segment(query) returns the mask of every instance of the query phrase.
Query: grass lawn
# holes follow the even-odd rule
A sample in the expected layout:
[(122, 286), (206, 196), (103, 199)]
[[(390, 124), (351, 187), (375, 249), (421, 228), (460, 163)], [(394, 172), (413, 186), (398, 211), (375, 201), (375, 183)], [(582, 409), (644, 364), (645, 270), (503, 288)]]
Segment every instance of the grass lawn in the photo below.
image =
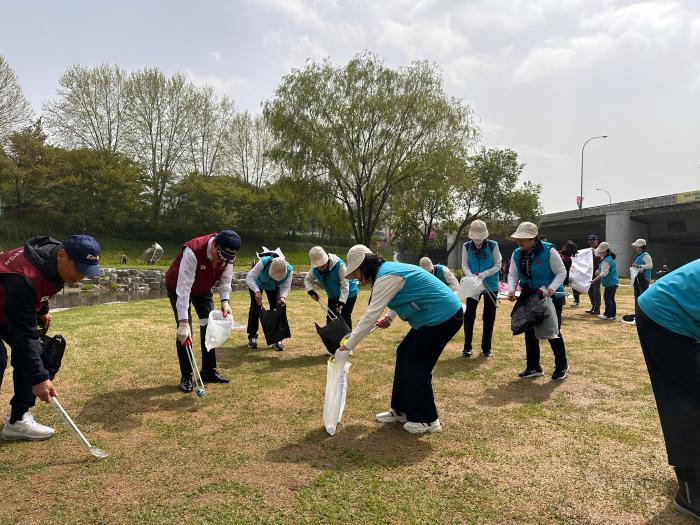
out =
[[(282, 354), (267, 349), (247, 350), (245, 333), (236, 332), (218, 352), (220, 370), (233, 380), (230, 385), (210, 385), (205, 399), (179, 393), (172, 313), (166, 300), (78, 308), (55, 313), (53, 330), (65, 335), (69, 347), (55, 384), (61, 401), (93, 444), (111, 453), (106, 461), (87, 457), (46, 404), (34, 409), (37, 420), (55, 426), (57, 434), (46, 442), (0, 442), (0, 524), (168, 523), (187, 524), (242, 523), (529, 523), (672, 524), (689, 523), (671, 508), (675, 479), (668, 465), (652, 394), (634, 326), (596, 320), (579, 308), (565, 307), (564, 333), (571, 371), (565, 382), (551, 381), (552, 353), (543, 346), (544, 378), (520, 381), (516, 376), (524, 365), (524, 340), (509, 334), (509, 303), (499, 305), (493, 358), (461, 359), (462, 333), (448, 345), (434, 372), (434, 386), (444, 432), (427, 436), (408, 435), (399, 425), (380, 425), (373, 416), (389, 406), (395, 347), (408, 328), (400, 321), (387, 330), (374, 332), (353, 355), (346, 412), (336, 437), (327, 437), (321, 422), (326, 360), (312, 322), (324, 318), (320, 309), (301, 291), (290, 295), (290, 322), (293, 335)], [(248, 294), (234, 293), (233, 308), (239, 322), (246, 321)], [(633, 310), (629, 287), (618, 292), (620, 316)], [(7, 408), (11, 390), (11, 375), (6, 374), (0, 405)], [(363, 289), (356, 310), (356, 321), (365, 310), (369, 293)]]

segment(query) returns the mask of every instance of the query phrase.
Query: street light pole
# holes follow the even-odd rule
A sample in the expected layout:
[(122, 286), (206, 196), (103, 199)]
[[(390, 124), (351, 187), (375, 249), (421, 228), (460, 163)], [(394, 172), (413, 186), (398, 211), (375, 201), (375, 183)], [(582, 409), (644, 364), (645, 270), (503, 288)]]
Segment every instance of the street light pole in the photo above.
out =
[(601, 188), (596, 188), (596, 191), (602, 191), (606, 193), (608, 195), (609, 199), (609, 204), (612, 204), (612, 201), (610, 193), (606, 190)]
[(602, 136), (596, 136), (592, 137), (585, 141), (582, 147), (581, 159), (581, 163), (580, 192), (578, 206), (580, 211), (582, 209), (583, 201), (583, 174), (584, 156), (584, 152), (586, 144), (592, 140), (600, 138), (608, 138), (607, 134)]

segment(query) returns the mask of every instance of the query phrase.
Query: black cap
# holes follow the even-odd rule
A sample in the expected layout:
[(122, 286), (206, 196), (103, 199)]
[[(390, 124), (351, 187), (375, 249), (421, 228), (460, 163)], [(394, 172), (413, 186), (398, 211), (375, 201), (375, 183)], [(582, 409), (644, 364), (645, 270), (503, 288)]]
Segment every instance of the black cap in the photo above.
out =
[(587, 237), (588, 242), (589, 241), (592, 241), (599, 240), (597, 236), (593, 234), (592, 234)]
[(241, 241), (240, 237), (234, 230), (221, 230), (216, 236), (215, 241), (220, 253), (228, 262), (232, 262), (240, 249)]
[(100, 275), (99, 261), (101, 249), (98, 243), (93, 237), (86, 235), (74, 235), (67, 238), (63, 243), (63, 247), (78, 271), (86, 276), (96, 276)]

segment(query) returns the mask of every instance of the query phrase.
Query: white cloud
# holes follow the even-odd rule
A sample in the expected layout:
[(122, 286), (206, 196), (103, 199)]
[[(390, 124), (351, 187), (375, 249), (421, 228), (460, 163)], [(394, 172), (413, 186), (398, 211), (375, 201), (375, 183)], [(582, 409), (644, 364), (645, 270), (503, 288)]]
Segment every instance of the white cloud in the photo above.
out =
[(195, 85), (200, 87), (207, 86), (213, 88), (215, 92), (221, 95), (226, 95), (234, 99), (243, 91), (252, 89), (251, 83), (247, 80), (241, 77), (234, 76), (222, 77), (215, 74), (209, 73), (202, 75), (197, 74), (190, 70), (186, 70), (185, 74), (190, 81)]

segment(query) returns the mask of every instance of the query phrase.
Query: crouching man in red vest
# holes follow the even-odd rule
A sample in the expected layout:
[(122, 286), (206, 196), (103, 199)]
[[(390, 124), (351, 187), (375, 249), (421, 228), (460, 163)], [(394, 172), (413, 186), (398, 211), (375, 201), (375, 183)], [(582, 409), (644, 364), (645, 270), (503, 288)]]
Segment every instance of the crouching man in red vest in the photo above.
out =
[(233, 269), (233, 263), (240, 248), (240, 236), (232, 230), (223, 230), (218, 233), (214, 233), (192, 239), (184, 244), (181, 251), (166, 272), (166, 289), (178, 325), (177, 332), (176, 347), (181, 373), (180, 389), (184, 392), (192, 392), (192, 369), (184, 347), (192, 343), (190, 302), (194, 307), (199, 319), (200, 329), (200, 342), (202, 357), (202, 366), (201, 375), (204, 382), (229, 383), (216, 369), (216, 349), (206, 350), (205, 339), (209, 314), (214, 308), (211, 288), (218, 284), (222, 311), (225, 316), (231, 314), (229, 299)]
[(47, 328), (51, 321), (48, 300), (66, 285), (81, 281), (86, 276), (95, 276), (100, 274), (99, 264), (100, 246), (94, 238), (86, 235), (73, 235), (63, 243), (46, 236), (36, 237), (27, 241), (24, 247), (14, 249), (0, 255), (0, 386), (7, 363), (7, 354), (4, 342), (11, 347), (11, 364), (13, 368), (14, 395), (10, 401), (11, 413), (2, 430), (2, 438), (8, 440), (37, 440), (46, 439), (55, 433), (53, 429), (35, 421), (29, 411), (35, 404), (36, 398), (48, 403), (56, 392), (41, 359), (42, 348), (37, 330), (38, 323)]

